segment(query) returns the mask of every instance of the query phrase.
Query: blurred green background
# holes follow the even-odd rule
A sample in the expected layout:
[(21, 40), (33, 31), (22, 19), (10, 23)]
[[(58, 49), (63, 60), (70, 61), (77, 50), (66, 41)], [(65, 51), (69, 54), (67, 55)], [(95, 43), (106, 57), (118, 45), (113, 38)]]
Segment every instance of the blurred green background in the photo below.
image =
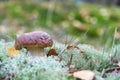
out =
[(0, 39), (4, 38), (5, 39), (9, 41), (9, 40), (13, 40), (18, 36), (25, 32), (28, 32), (38, 30), (43, 30), (47, 32), (56, 40), (63, 43), (67, 43), (65, 42), (71, 43), (75, 41), (82, 43), (90, 44), (95, 46), (99, 46), (110, 47), (116, 45), (114, 44), (119, 44), (120, 40), (120, 13), (119, 0), (0, 0)]

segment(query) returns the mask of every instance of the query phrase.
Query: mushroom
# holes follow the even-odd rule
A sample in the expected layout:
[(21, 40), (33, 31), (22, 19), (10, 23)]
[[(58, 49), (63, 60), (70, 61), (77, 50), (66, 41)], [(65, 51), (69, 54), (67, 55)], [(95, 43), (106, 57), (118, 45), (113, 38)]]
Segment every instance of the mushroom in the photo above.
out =
[(15, 41), (15, 49), (18, 50), (23, 49), (21, 48), (26, 48), (28, 52), (29, 53), (33, 56), (44, 56), (45, 55), (44, 50), (45, 47), (48, 47), (53, 45), (53, 41), (48, 33), (41, 31), (35, 31), (33, 32), (25, 33), (19, 36)]

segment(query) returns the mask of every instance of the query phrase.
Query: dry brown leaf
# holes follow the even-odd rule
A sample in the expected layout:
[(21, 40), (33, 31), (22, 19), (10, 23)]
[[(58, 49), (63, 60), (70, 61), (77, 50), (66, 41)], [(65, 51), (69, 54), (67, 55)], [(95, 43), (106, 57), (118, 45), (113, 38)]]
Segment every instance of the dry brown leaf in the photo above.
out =
[(59, 62), (63, 61), (62, 60), (62, 58), (55, 49), (50, 49), (47, 55), (47, 57), (51, 56), (52, 55), (60, 57), (59, 58)]
[(78, 46), (76, 46), (68, 45), (67, 48), (67, 50), (69, 50), (73, 48), (75, 48), (79, 50), (81, 54), (82, 53), (85, 53), (85, 51), (80, 49)]
[(74, 46), (68, 45), (67, 48), (67, 50), (69, 50), (73, 48), (74, 48)]
[(57, 56), (58, 56), (58, 54), (56, 50), (54, 49), (50, 49), (47, 55), (47, 57), (52, 55)]

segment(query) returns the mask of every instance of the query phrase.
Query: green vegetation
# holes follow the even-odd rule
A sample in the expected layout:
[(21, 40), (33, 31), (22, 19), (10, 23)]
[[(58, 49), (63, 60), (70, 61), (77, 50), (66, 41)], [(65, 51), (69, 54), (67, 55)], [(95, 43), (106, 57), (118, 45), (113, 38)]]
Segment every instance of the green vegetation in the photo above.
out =
[[(34, 2), (27, 0), (23, 0), (21, 1), (16, 1), (0, 2), (0, 57), (0, 80), (2, 79), (19, 80), (75, 80), (77, 79), (72, 76), (71, 75), (70, 71), (71, 72), (75, 70), (90, 70), (94, 72), (95, 73), (98, 80), (119, 80), (120, 78), (120, 60), (119, 55), (120, 57), (120, 44), (119, 46), (120, 40), (120, 8), (116, 6), (109, 6), (92, 4), (82, 4), (78, 6), (72, 3), (64, 3), (58, 1), (52, 2), (47, 1), (39, 2)], [(48, 54), (48, 52), (52, 49), (53, 49), (58, 53), (58, 57), (53, 55), (48, 57), (38, 57), (32, 58), (30, 54), (26, 54), (26, 49), (23, 48), (18, 56), (14, 57), (9, 56), (8, 48), (14, 46), (14, 42), (16, 37), (25, 32), (35, 31), (33, 30), (43, 30), (48, 32), (54, 39), (54, 43), (52, 47), (49, 47), (45, 49), (45, 53)], [(14, 51), (11, 53), (14, 54)], [(52, 52), (53, 54), (56, 52)]]
[[(17, 33), (16, 30), (19, 30), (23, 28), (24, 26), (25, 30), (24, 32), (26, 32), (35, 30), (38, 28), (46, 29), (46, 27), (48, 31), (55, 31), (53, 30), (57, 28), (59, 29), (63, 28), (65, 31), (67, 33), (78, 38), (79, 38), (80, 41), (85, 43), (89, 43), (93, 45), (112, 46), (113, 39), (114, 37), (116, 41), (115, 42), (116, 44), (120, 42), (119, 40), (120, 36), (118, 35), (120, 30), (119, 28), (120, 26), (120, 11), (119, 7), (109, 6), (98, 5), (92, 4), (93, 5), (87, 4), (83, 4), (79, 6), (75, 6), (74, 4), (68, 5), (67, 3), (63, 5), (64, 4), (56, 2), (53, 4), (54, 3), (44, 2), (40, 2), (42, 3), (23, 1), (24, 2), (15, 1), (17, 2), (7, 1), (9, 2), (0, 3), (1, 4), (0, 7), (1, 12), (0, 14), (1, 24), (6, 24), (7, 28), (12, 28), (8, 30), (8, 34), (11, 33), (11, 36), (15, 38)], [(117, 29), (116, 35), (114, 35), (115, 33), (115, 29)], [(96, 42), (96, 39), (99, 39), (99, 42)], [(61, 36), (65, 36), (67, 35), (63, 35)]]
[[(47, 79), (52, 80), (74, 80), (75, 78), (71, 77), (69, 73), (71, 69), (83, 70), (87, 69), (91, 70), (95, 72), (98, 79), (100, 78), (101, 80), (102, 76), (101, 77), (102, 73), (103, 70), (108, 68), (112, 68), (114, 63), (111, 62), (110, 53), (109, 54), (106, 52), (102, 50), (98, 50), (96, 49), (92, 46), (83, 44), (79, 44), (78, 47), (80, 48), (75, 48), (67, 49), (67, 46), (70, 46), (68, 45), (66, 45), (55, 42), (52, 48), (54, 48), (59, 54), (59, 56), (39, 57), (32, 58), (30, 55), (26, 55), (26, 50), (24, 49), (21, 50), (19, 56), (15, 57), (10, 57), (7, 51), (7, 47), (8, 48), (12, 46), (13, 46), (13, 42), (11, 42), (5, 43), (4, 41), (0, 41), (0, 73), (1, 79), (5, 78), (19, 80), (27, 80), (31, 79), (34, 80), (38, 79), (45, 80)], [(105, 80), (114, 80), (118, 78), (120, 74), (116, 73), (115, 72), (116, 76), (115, 78), (113, 73), (109, 73)], [(68, 65), (70, 58), (70, 57), (72, 53), (73, 57), (71, 64), (70, 62), (70, 65), (74, 65), (74, 68), (67, 67), (66, 65)], [(46, 54), (47, 54), (50, 48), (46, 48), (45, 50)], [(60, 62), (58, 57), (61, 56), (62, 60)], [(114, 54), (116, 53), (112, 50), (114, 53)]]

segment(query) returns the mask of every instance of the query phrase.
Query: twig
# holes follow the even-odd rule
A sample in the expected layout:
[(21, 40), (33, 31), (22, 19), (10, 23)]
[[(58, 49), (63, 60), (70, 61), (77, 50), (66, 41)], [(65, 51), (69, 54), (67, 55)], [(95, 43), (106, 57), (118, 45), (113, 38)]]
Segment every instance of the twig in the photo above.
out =
[(105, 74), (112, 72), (113, 72), (117, 73), (120, 69), (120, 67), (112, 67), (114, 68), (103, 69), (102, 74), (101, 72), (101, 76), (104, 78), (108, 76)]
[(119, 71), (120, 69), (120, 67), (113, 67), (115, 68), (110, 68), (106, 69), (105, 73), (109, 73), (115, 71), (115, 70)]
[(73, 54), (71, 54), (70, 59), (68, 65), (67, 65), (70, 70), (71, 63), (72, 65)]

